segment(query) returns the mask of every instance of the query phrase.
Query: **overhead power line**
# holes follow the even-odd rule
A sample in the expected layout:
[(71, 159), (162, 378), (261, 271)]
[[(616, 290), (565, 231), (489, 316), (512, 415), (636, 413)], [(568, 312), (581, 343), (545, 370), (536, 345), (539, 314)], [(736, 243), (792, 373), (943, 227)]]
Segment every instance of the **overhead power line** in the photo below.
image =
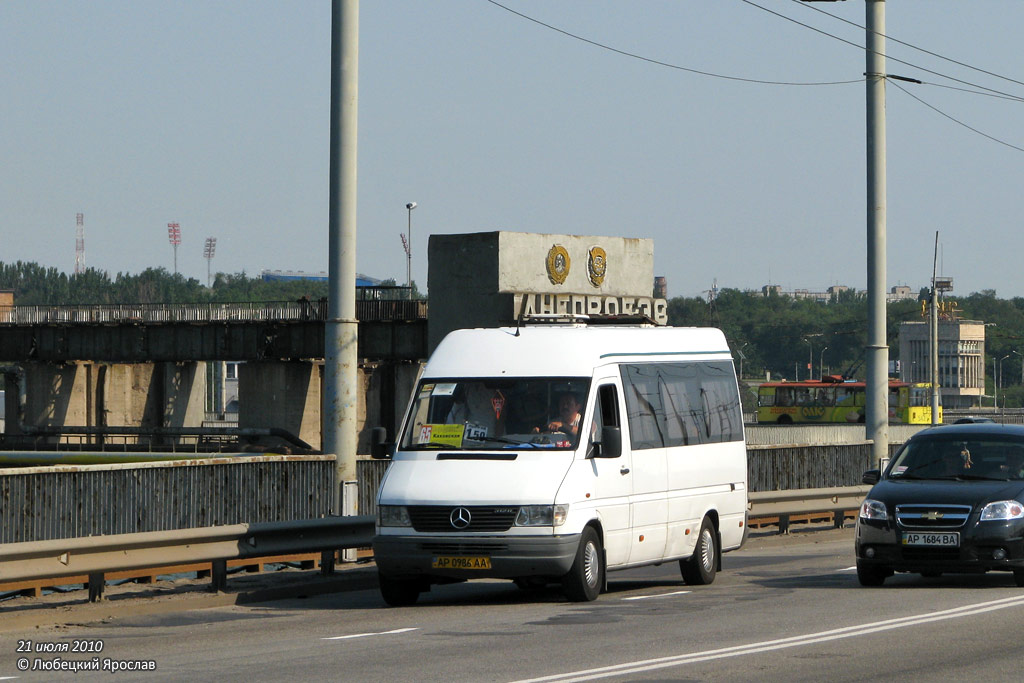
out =
[(544, 22), (515, 10), (494, 0), (485, 0), (491, 4), (521, 18), (553, 31), (574, 39), (617, 54), (660, 66), (699, 75), (722, 79), (757, 84), (791, 86), (815, 86), (838, 85), (861, 83), (864, 79), (824, 82), (796, 82), (764, 80), (740, 77), (705, 71), (670, 63), (636, 54), (595, 41)]
[[(942, 78), (1000, 95), (1020, 101), (1024, 101), (1024, 97), (1005, 92), (953, 77), (889, 55), (884, 55), (886, 60), (902, 64)], [(833, 39), (863, 51), (867, 51), (867, 47), (792, 18), (758, 4), (750, 0), (739, 0), (739, 1), (802, 27)]]
[(925, 106), (953, 122), (975, 133), (992, 141), (1018, 151), (1024, 152), (1024, 148), (1009, 143), (987, 134), (963, 122), (944, 112), (915, 95), (890, 77), (888, 77), (888, 82)]
[[(926, 54), (974, 71), (1020, 85), (1024, 85), (1024, 82), (983, 69), (971, 65), (945, 56), (878, 32), (875, 32), (887, 40), (910, 48)], [(790, 0), (796, 4), (820, 13), (864, 31), (867, 31), (866, 27), (830, 13), (804, 0)]]

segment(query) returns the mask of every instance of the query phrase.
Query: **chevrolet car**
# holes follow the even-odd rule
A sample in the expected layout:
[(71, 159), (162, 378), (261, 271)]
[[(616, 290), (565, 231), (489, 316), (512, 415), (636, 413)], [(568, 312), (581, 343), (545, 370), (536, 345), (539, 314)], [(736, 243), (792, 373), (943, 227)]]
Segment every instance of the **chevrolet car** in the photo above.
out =
[(1024, 426), (980, 423), (943, 426), (923, 430), (910, 438), (883, 469), (864, 472), (863, 482), (873, 485), (859, 511), (855, 539), (857, 574), (862, 586), (879, 586), (896, 572), (914, 572), (930, 578), (946, 573), (1012, 572), (1016, 585), (1024, 587)]

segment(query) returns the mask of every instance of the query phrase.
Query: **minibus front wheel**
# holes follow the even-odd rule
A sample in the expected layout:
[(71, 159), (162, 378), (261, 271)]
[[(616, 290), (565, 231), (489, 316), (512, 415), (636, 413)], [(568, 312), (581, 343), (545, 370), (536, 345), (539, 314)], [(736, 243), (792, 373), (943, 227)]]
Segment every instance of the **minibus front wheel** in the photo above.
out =
[(693, 554), (689, 559), (680, 560), (681, 573), (685, 582), (690, 585), (705, 585), (710, 584), (714, 581), (718, 565), (718, 545), (716, 541), (716, 528), (709, 517), (704, 517)]
[(605, 569), (603, 560), (604, 556), (600, 539), (596, 530), (589, 525), (582, 532), (580, 542), (572, 568), (563, 578), (563, 592), (570, 601), (579, 602), (594, 601), (602, 590)]

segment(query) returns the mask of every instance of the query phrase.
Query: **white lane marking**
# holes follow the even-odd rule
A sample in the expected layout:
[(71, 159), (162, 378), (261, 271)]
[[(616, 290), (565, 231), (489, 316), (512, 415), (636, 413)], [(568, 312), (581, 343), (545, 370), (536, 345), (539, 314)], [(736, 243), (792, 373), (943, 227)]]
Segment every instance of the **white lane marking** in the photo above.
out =
[(337, 640), (350, 639), (374, 636), (387, 635), (395, 634), (419, 630), (418, 627), (413, 627), (409, 628), (401, 628), (388, 631), (371, 633), (364, 633), (322, 638), (324, 640)]
[(845, 568), (844, 569), (840, 569), (839, 571), (844, 572), (850, 571), (854, 571), (858, 568), (855, 566), (851, 567)]
[(682, 595), (691, 593), (693, 591), (685, 590), (681, 590), (662, 594), (645, 595), (621, 598), (625, 601), (640, 600), (658, 598), (667, 597), (677, 595)]
[(1024, 597), (1015, 597), (974, 604), (927, 614), (904, 617), (878, 622), (847, 627), (792, 637), (706, 651), (645, 660), (518, 681), (515, 683), (537, 683), (553, 681), (564, 683), (640, 673), (679, 665), (801, 646), (864, 635), (933, 622), (975, 615), (1006, 608), (1024, 606)]
[(19, 678), (21, 677), (15, 676), (0, 676), (0, 681), (10, 680), (14, 680)]

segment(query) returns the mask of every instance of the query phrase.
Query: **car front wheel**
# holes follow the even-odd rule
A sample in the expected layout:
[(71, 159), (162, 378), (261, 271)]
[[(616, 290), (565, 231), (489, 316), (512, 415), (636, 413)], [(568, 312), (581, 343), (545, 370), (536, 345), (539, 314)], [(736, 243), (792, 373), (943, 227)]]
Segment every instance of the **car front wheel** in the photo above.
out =
[(887, 578), (893, 574), (892, 570), (887, 568), (875, 565), (869, 565), (859, 562), (857, 564), (857, 574), (859, 582), (862, 586), (875, 587), (882, 586)]

